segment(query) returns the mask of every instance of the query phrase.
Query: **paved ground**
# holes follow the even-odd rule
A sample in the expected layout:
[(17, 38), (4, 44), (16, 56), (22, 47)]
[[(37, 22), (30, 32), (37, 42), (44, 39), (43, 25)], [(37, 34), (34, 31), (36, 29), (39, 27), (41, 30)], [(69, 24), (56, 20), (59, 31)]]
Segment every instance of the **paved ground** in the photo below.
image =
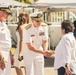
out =
[[(53, 65), (54, 61), (55, 60), (51, 58), (49, 59), (45, 59), (45, 68), (44, 69), (45, 75), (57, 75), (56, 70), (55, 72)], [(16, 72), (14, 68), (12, 68), (11, 71), (11, 75), (16, 75)], [(24, 72), (24, 68), (22, 68), (23, 74)]]
[[(45, 73), (43, 74), (48, 75), (57, 75), (56, 72), (53, 67), (45, 67), (44, 70)], [(17, 75), (14, 68), (12, 68), (11, 73), (11, 75)], [(24, 69), (22, 68), (23, 73), (24, 73)]]

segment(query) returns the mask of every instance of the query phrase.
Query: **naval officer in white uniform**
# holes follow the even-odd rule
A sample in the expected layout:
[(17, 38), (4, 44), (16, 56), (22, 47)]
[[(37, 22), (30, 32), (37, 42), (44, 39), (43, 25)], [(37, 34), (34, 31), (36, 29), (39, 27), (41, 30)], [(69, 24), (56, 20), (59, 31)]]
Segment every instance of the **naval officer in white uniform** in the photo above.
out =
[(11, 42), (11, 38), (9, 29), (8, 28), (4, 21), (6, 20), (11, 13), (10, 9), (8, 8), (0, 8), (0, 75), (11, 75), (11, 68), (10, 55)]
[(30, 14), (31, 20), (32, 22), (26, 26), (24, 31), (23, 34), (23, 40), (25, 48), (23, 49), (24, 61), (24, 62), (26, 66), (26, 75), (44, 75), (44, 59), (43, 55), (47, 57), (51, 56), (50, 55), (48, 51), (47, 52), (48, 44), (48, 29), (47, 24), (43, 23), (41, 23), (41, 21), (42, 13), (40, 12), (37, 12)]

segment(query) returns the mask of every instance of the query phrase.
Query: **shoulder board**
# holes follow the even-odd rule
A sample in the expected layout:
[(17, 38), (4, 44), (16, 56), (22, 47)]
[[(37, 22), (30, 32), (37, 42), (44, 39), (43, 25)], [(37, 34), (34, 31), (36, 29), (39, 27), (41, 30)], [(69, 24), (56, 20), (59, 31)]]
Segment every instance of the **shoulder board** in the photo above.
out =
[(33, 24), (28, 24), (25, 28), (26, 30), (30, 28), (32, 25)]
[(45, 23), (41, 23), (41, 26), (47, 26), (47, 24)]

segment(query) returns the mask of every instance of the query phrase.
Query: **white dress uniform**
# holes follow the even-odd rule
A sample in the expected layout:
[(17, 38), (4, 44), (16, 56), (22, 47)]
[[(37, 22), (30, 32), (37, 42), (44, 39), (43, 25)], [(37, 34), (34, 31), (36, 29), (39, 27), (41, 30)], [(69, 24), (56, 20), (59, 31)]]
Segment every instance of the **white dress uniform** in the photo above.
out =
[(11, 68), (10, 55), (11, 41), (11, 37), (10, 32), (8, 28), (4, 22), (0, 22), (0, 50), (5, 60), (7, 61), (5, 69), (3, 70), (0, 69), (0, 75), (11, 75), (11, 74), (10, 71), (11, 73)]
[(73, 74), (76, 74), (76, 41), (74, 37), (72, 32), (68, 32), (70, 33), (63, 35), (62, 39), (60, 41), (55, 50), (55, 58), (54, 67), (55, 69), (59, 69), (60, 67), (64, 67), (65, 69), (65, 64), (68, 63), (69, 63)]
[(28, 46), (27, 48), (26, 43), (30, 43), (37, 48), (41, 50), (43, 50), (42, 45), (42, 40), (48, 40), (48, 34), (47, 36), (48, 32), (48, 28), (45, 24), (41, 24), (41, 26), (37, 28), (33, 26), (32, 22), (31, 24), (30, 24), (24, 28), (26, 28), (26, 30), (24, 30), (23, 37), (24, 46), (25, 48), (23, 50), (24, 60), (26, 67), (26, 75), (44, 75), (44, 59), (43, 55), (32, 51), (28, 49)]
[[(24, 64), (24, 60), (20, 61), (18, 59), (19, 52), (19, 48), (20, 44), (19, 46), (20, 42), (20, 36), (18, 31), (16, 31), (17, 41), (17, 46), (16, 50), (14, 54), (14, 66), (18, 67), (19, 68), (25, 66)], [(27, 26), (27, 24), (24, 25)]]

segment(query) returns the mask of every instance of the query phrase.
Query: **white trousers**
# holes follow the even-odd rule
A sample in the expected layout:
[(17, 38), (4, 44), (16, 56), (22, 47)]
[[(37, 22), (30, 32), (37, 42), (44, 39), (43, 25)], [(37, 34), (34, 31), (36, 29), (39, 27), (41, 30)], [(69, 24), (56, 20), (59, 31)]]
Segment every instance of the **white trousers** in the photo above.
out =
[(7, 61), (5, 69), (3, 70), (0, 69), (0, 75), (11, 75), (11, 68), (10, 55), (10, 51), (7, 49), (3, 49), (5, 50), (1, 50), (3, 56), (6, 61)]
[(44, 59), (43, 55), (39, 55), (33, 58), (29, 55), (27, 57), (25, 53), (24, 57), (24, 61), (26, 69), (26, 75), (44, 75)]

